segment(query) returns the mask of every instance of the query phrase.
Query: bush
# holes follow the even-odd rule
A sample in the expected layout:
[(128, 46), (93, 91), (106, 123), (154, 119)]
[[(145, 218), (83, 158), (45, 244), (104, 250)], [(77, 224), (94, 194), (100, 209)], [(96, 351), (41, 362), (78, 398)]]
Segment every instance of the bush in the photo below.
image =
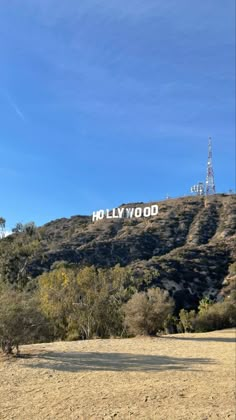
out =
[(196, 318), (195, 323), (195, 330), (198, 332), (205, 332), (210, 331), (227, 328), (236, 327), (236, 309), (235, 305), (231, 302), (223, 301), (225, 302), (218, 302), (209, 306), (205, 311), (199, 313)]
[(43, 316), (38, 308), (36, 299), (25, 293), (9, 289), (1, 290), (0, 301), (0, 338), (2, 351), (7, 354), (11, 354), (16, 347), (17, 354), (19, 351), (19, 345), (24, 344), (41, 341), (50, 338), (49, 326), (47, 321)]
[(181, 309), (179, 316), (180, 319), (178, 327), (178, 332), (193, 332), (195, 327), (196, 314), (194, 310), (188, 311), (184, 309)]
[(174, 308), (174, 302), (172, 298), (170, 298), (168, 292), (160, 289), (161, 288), (150, 288), (147, 292), (135, 293), (133, 296), (123, 307), (125, 318), (125, 326), (131, 335), (154, 335), (158, 332), (164, 330), (165, 326), (165, 321), (169, 315), (172, 315)]
[(232, 263), (229, 267), (229, 274), (232, 275), (236, 275), (236, 262)]
[(177, 326), (178, 320), (176, 317), (170, 314), (169, 314), (165, 320), (163, 325), (166, 334), (173, 334), (178, 332)]

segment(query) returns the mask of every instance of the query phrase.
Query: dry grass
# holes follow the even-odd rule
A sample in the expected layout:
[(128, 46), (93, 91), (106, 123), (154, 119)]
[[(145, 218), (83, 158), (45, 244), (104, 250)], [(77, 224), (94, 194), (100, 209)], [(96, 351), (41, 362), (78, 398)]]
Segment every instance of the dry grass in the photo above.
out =
[(152, 419), (160, 420), (221, 419), (235, 419), (235, 330), (226, 330), (202, 334), (183, 334), (167, 336), (160, 338), (148, 338), (97, 340), (74, 342), (62, 342), (24, 346), (21, 351), (29, 356), (21, 358), (0, 358), (0, 419), (32, 420), (81, 419)]

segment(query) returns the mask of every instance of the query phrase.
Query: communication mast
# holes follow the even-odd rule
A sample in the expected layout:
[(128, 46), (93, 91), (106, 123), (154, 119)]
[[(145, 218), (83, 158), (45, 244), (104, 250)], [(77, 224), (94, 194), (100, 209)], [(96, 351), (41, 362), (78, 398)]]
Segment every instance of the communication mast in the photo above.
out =
[(212, 141), (211, 137), (209, 137), (208, 142), (208, 157), (207, 168), (206, 187), (206, 195), (211, 195), (216, 193), (214, 179), (214, 175), (212, 159)]

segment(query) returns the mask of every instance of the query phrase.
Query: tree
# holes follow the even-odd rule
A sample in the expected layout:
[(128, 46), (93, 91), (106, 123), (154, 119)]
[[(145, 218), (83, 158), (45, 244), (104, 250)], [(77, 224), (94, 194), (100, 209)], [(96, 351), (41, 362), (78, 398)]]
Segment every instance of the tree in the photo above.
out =
[(128, 273), (127, 269), (117, 266), (110, 269), (97, 269), (93, 266), (78, 270), (70, 268), (62, 267), (40, 276), (38, 280), (38, 291), (42, 309), (46, 316), (51, 319), (55, 327), (55, 334), (58, 338), (67, 339), (74, 339), (83, 338), (88, 339), (94, 336), (104, 337), (108, 337), (112, 335), (120, 335), (122, 332), (122, 317), (120, 309), (122, 304), (126, 298), (124, 288), (124, 284), (127, 279)]
[(196, 316), (196, 314), (194, 310), (188, 311), (184, 309), (181, 309), (179, 314), (180, 322), (180, 326), (184, 331), (185, 332), (193, 332), (194, 330), (194, 323)]
[(2, 217), (0, 217), (0, 239), (4, 237), (5, 235), (5, 228), (6, 220)]
[(33, 236), (36, 231), (36, 226), (34, 222), (30, 222), (26, 223), (23, 227), (23, 230), (27, 235), (32, 236)]
[(125, 317), (125, 324), (130, 334), (135, 335), (139, 334), (148, 335), (154, 335), (158, 332), (163, 330), (165, 326), (165, 321), (169, 315), (172, 315), (174, 308), (174, 301), (169, 295), (167, 291), (162, 290), (159, 288), (150, 288), (147, 292), (135, 293), (131, 299), (123, 306)]
[(57, 338), (65, 339), (68, 333), (68, 327), (69, 317), (73, 310), (73, 306), (79, 297), (78, 289), (76, 286), (76, 277), (74, 271), (63, 268), (60, 268), (48, 273), (45, 273), (38, 278), (38, 295), (40, 303), (40, 306), (45, 316), (49, 318), (54, 326), (54, 336)]
[(12, 230), (13, 233), (19, 233), (23, 232), (24, 225), (20, 222), (18, 222)]
[(0, 297), (0, 338), (2, 351), (7, 354), (11, 354), (15, 347), (18, 354), (19, 350), (19, 345), (24, 344), (41, 341), (50, 338), (50, 332), (48, 322), (42, 314), (39, 309), (37, 300), (32, 296), (25, 293), (10, 289), (6, 287), (2, 289)]
[(214, 302), (207, 297), (203, 297), (199, 303), (198, 310), (200, 315), (201, 314), (202, 314), (208, 310), (209, 308), (213, 303)]
[(36, 226), (34, 222), (29, 222), (25, 224), (23, 224), (20, 222), (18, 222), (12, 230), (13, 233), (23, 233), (23, 232), (30, 236), (34, 236), (33, 235), (36, 231)]

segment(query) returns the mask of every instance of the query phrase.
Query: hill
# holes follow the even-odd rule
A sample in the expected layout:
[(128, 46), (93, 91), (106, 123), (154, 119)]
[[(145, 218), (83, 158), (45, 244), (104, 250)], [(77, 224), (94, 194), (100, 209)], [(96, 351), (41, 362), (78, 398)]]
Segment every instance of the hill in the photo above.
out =
[[(230, 264), (236, 260), (235, 240), (236, 236), (236, 195), (217, 194), (209, 197), (185, 197), (177, 199), (170, 199), (159, 202), (159, 214), (150, 218), (130, 219), (105, 219), (95, 222), (88, 216), (74, 216), (69, 219), (64, 218), (53, 221), (38, 228), (32, 233), (16, 233), (0, 241), (0, 275), (5, 281), (14, 282), (27, 282), (33, 279), (45, 271), (51, 270), (59, 264), (94, 265), (98, 267), (110, 267), (117, 264), (130, 267), (135, 275), (139, 290), (146, 286), (143, 278), (148, 278), (149, 285), (155, 285), (167, 289), (174, 297), (179, 307), (191, 308), (196, 306), (200, 298), (205, 295), (215, 297), (220, 291)], [(131, 203), (126, 207), (145, 207), (144, 203)]]

